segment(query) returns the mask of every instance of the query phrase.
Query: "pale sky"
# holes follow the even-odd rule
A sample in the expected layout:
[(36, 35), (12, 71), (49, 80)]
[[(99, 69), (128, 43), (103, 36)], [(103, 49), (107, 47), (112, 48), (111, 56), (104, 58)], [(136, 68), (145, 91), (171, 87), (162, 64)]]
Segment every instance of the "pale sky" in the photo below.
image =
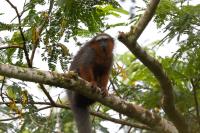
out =
[[(142, 46), (144, 46), (154, 41), (163, 37), (165, 35), (157, 30), (156, 29), (156, 25), (152, 22), (151, 21), (145, 30), (140, 37), (138, 41)], [(5, 0), (0, 0), (0, 6), (1, 4), (0, 13), (5, 13), (4, 15), (0, 15), (0, 22), (3, 22), (10, 23), (11, 21), (15, 16), (15, 11), (11, 8), (10, 7)], [(106, 31), (106, 33), (110, 34), (111, 36), (115, 38), (116, 42), (115, 53), (120, 54), (126, 52), (124, 51), (128, 51), (126, 47), (122, 44), (117, 41), (118, 32), (121, 31), (129, 31), (130, 28), (127, 26), (123, 27), (117, 27)], [(128, 20), (129, 16), (130, 15), (123, 15), (119, 18), (114, 17), (110, 17), (107, 21), (112, 23), (121, 22), (125, 22)], [(176, 50), (176, 47), (169, 46), (168, 48), (167, 46), (167, 51), (163, 52), (162, 48), (160, 53), (160, 51), (158, 51), (158, 55), (164, 56), (168, 55), (172, 52)], [(24, 0), (11, 0), (12, 3), (18, 7), (19, 12), (22, 11)], [(132, 4), (130, 1), (126, 0), (126, 2), (122, 2), (122, 4), (121, 4), (125, 10), (129, 11), (130, 7)], [(0, 37), (9, 36), (12, 34), (9, 32), (0, 32)], [(145, 6), (145, 4), (141, 1), (143, 0), (137, 0), (137, 6)], [(71, 50), (71, 52), (77, 51), (78, 50), (78, 46), (77, 48)], [(39, 64), (35, 64), (37, 68), (37, 66), (41, 66), (40, 62)], [(71, 44), (75, 42), (70, 41), (70, 45)], [(15, 19), (15, 22), (17, 22), (17, 19)], [(49, 7), (45, 7), (46, 9)]]

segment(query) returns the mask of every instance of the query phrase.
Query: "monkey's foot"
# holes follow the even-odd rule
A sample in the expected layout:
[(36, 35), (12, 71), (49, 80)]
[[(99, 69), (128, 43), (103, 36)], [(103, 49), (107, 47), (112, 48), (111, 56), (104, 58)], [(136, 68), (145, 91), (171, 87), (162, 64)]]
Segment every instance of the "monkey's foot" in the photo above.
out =
[(99, 93), (100, 95), (101, 91), (98, 87), (96, 83), (91, 83), (91, 88), (94, 93)]

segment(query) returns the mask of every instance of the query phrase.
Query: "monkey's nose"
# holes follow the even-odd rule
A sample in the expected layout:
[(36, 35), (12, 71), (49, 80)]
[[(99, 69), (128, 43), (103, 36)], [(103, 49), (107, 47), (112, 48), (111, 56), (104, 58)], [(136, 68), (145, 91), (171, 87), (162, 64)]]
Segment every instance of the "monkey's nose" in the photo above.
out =
[(107, 42), (103, 40), (99, 42), (100, 47), (104, 49), (107, 47)]

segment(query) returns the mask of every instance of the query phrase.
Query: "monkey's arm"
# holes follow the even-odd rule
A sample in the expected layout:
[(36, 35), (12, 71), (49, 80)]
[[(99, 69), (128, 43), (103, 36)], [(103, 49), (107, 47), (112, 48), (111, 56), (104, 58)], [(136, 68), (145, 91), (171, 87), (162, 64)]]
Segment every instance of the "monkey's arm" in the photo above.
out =
[(93, 67), (94, 67), (95, 57), (95, 53), (94, 49), (92, 49), (88, 44), (87, 47), (85, 47), (83, 52), (80, 58), (79, 67), (79, 72), (78, 72), (80, 77), (86, 80), (91, 83), (93, 87), (97, 87), (97, 84), (95, 79)]
[(93, 71), (92, 65), (87, 65), (89, 66), (80, 66), (79, 71), (79, 73), (80, 77), (86, 80), (91, 83), (93, 87), (97, 87), (97, 83), (96, 83)]

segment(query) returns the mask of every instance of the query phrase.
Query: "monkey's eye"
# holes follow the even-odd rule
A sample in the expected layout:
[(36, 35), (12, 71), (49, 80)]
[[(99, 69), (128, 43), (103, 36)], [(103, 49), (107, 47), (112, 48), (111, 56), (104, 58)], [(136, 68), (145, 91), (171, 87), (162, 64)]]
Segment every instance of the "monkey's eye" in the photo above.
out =
[(109, 40), (106, 38), (102, 39), (96, 41), (100, 43), (101, 42), (105, 42)]
[(102, 39), (98, 41), (99, 46), (104, 50), (102, 51), (105, 51), (107, 47), (108, 43), (107, 45), (107, 39)]

